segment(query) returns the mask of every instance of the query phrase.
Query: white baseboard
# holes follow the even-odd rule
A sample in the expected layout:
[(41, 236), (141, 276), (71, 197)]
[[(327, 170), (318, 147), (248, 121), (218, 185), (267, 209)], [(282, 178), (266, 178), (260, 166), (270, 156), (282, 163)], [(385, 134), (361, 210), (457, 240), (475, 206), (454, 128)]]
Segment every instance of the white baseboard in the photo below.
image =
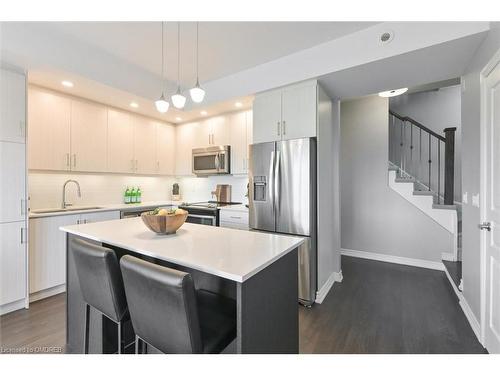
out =
[(3, 305), (0, 306), (0, 316), (11, 312), (25, 308), (26, 308), (26, 302), (24, 298), (23, 299), (16, 301)]
[(425, 260), (410, 258), (396, 256), (369, 252), (356, 250), (346, 249), (341, 249), (341, 254), (343, 255), (360, 258), (405, 265), (418, 267), (437, 270), (444, 271), (444, 266), (441, 262), (437, 262)]
[(442, 254), (441, 252), (441, 259), (447, 261), (452, 261), (452, 262), (456, 261), (455, 256), (453, 253), (447, 253), (443, 252)]
[(315, 303), (321, 304), (324, 300), (335, 282), (341, 282), (343, 278), (342, 271), (338, 271), (340, 272), (333, 272), (329, 277), (323, 286), (317, 291), (316, 296)]
[(459, 296), (459, 303), (470, 325), (478, 340), (484, 348), (484, 344), (481, 339), (481, 329), (479, 321), (478, 321), (464, 297), (462, 294), (460, 298)]
[(31, 304), (31, 302), (33, 302), (50, 297), (54, 295), (59, 294), (66, 291), (66, 286), (65, 284), (61, 284), (61, 285), (30, 294), (29, 299)]

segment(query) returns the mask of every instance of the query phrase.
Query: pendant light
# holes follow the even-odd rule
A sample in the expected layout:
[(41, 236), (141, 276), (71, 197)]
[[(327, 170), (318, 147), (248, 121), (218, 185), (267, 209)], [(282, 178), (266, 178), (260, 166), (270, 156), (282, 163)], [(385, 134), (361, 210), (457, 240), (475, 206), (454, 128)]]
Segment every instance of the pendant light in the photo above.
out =
[(162, 53), (162, 66), (161, 71), (162, 69), (162, 91), (161, 96), (156, 102), (155, 100), (155, 105), (158, 112), (162, 113), (166, 113), (168, 111), (169, 107), (169, 102), (165, 99), (164, 92), (165, 77), (164, 76), (164, 68), (165, 64), (164, 63), (165, 58), (164, 44), (165, 26), (165, 22), (162, 22), (162, 39), (161, 37), (162, 45), (162, 49), (161, 47)]
[(177, 32), (178, 40), (177, 47), (178, 45), (177, 58), (178, 56), (177, 67), (177, 92), (171, 97), (174, 107), (181, 109), (185, 106), (186, 101), (186, 97), (181, 93), (180, 86), (180, 22), (178, 22), (178, 28)]
[(201, 103), (203, 100), (205, 95), (205, 91), (200, 87), (199, 80), (199, 22), (197, 22), (196, 25), (196, 83), (195, 87), (190, 90), (190, 95), (193, 102), (197, 103)]

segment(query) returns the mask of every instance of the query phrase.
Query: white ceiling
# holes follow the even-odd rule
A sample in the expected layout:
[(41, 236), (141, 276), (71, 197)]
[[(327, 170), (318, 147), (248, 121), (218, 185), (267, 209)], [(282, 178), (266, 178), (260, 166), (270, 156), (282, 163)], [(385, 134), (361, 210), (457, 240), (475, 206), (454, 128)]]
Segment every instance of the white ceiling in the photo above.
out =
[[(373, 26), (376, 22), (199, 22), (199, 39), (200, 81), (205, 82), (227, 76), (238, 72), (355, 32)], [(49, 22), (36, 25), (100, 49), (120, 59), (157, 75), (161, 75), (161, 22)], [(181, 22), (181, 81), (184, 88), (193, 85), (195, 80), (195, 56), (196, 22)], [(167, 22), (167, 78), (174, 83), (177, 79), (177, 22)]]

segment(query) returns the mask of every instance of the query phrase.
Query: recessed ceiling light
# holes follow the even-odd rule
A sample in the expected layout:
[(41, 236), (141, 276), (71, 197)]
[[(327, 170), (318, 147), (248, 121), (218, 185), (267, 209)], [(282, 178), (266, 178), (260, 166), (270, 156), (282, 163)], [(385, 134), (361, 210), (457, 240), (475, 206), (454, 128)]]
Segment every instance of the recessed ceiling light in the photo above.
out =
[(378, 95), (381, 97), (392, 97), (400, 95), (408, 91), (408, 88), (400, 88), (402, 89), (397, 89), (381, 92)]
[(178, 121), (182, 121), (182, 118), (180, 117), (176, 117), (175, 120)]
[(74, 87), (74, 86), (73, 82), (66, 80), (64, 80), (60, 83), (64, 86), (70, 88)]
[(241, 102), (237, 102), (236, 101), (235, 106), (238, 108), (242, 107), (243, 104)]
[(134, 108), (138, 108), (139, 107), (138, 103), (134, 102), (131, 102), (130, 105), (130, 107)]
[(200, 112), (201, 115), (206, 116), (208, 113), (207, 112), (203, 110), (203, 111)]

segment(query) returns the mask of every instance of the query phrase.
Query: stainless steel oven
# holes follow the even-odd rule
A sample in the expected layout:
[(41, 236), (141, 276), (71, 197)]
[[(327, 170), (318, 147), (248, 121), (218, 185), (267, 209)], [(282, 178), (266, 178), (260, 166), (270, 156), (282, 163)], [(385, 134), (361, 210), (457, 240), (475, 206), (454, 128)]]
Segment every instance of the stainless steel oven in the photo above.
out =
[(230, 145), (224, 146), (216, 146), (205, 148), (192, 149), (192, 173), (200, 176), (205, 176), (221, 174), (230, 174)]
[(186, 222), (205, 225), (216, 226), (217, 224), (216, 216), (211, 215), (207, 215), (193, 214), (189, 213)]

